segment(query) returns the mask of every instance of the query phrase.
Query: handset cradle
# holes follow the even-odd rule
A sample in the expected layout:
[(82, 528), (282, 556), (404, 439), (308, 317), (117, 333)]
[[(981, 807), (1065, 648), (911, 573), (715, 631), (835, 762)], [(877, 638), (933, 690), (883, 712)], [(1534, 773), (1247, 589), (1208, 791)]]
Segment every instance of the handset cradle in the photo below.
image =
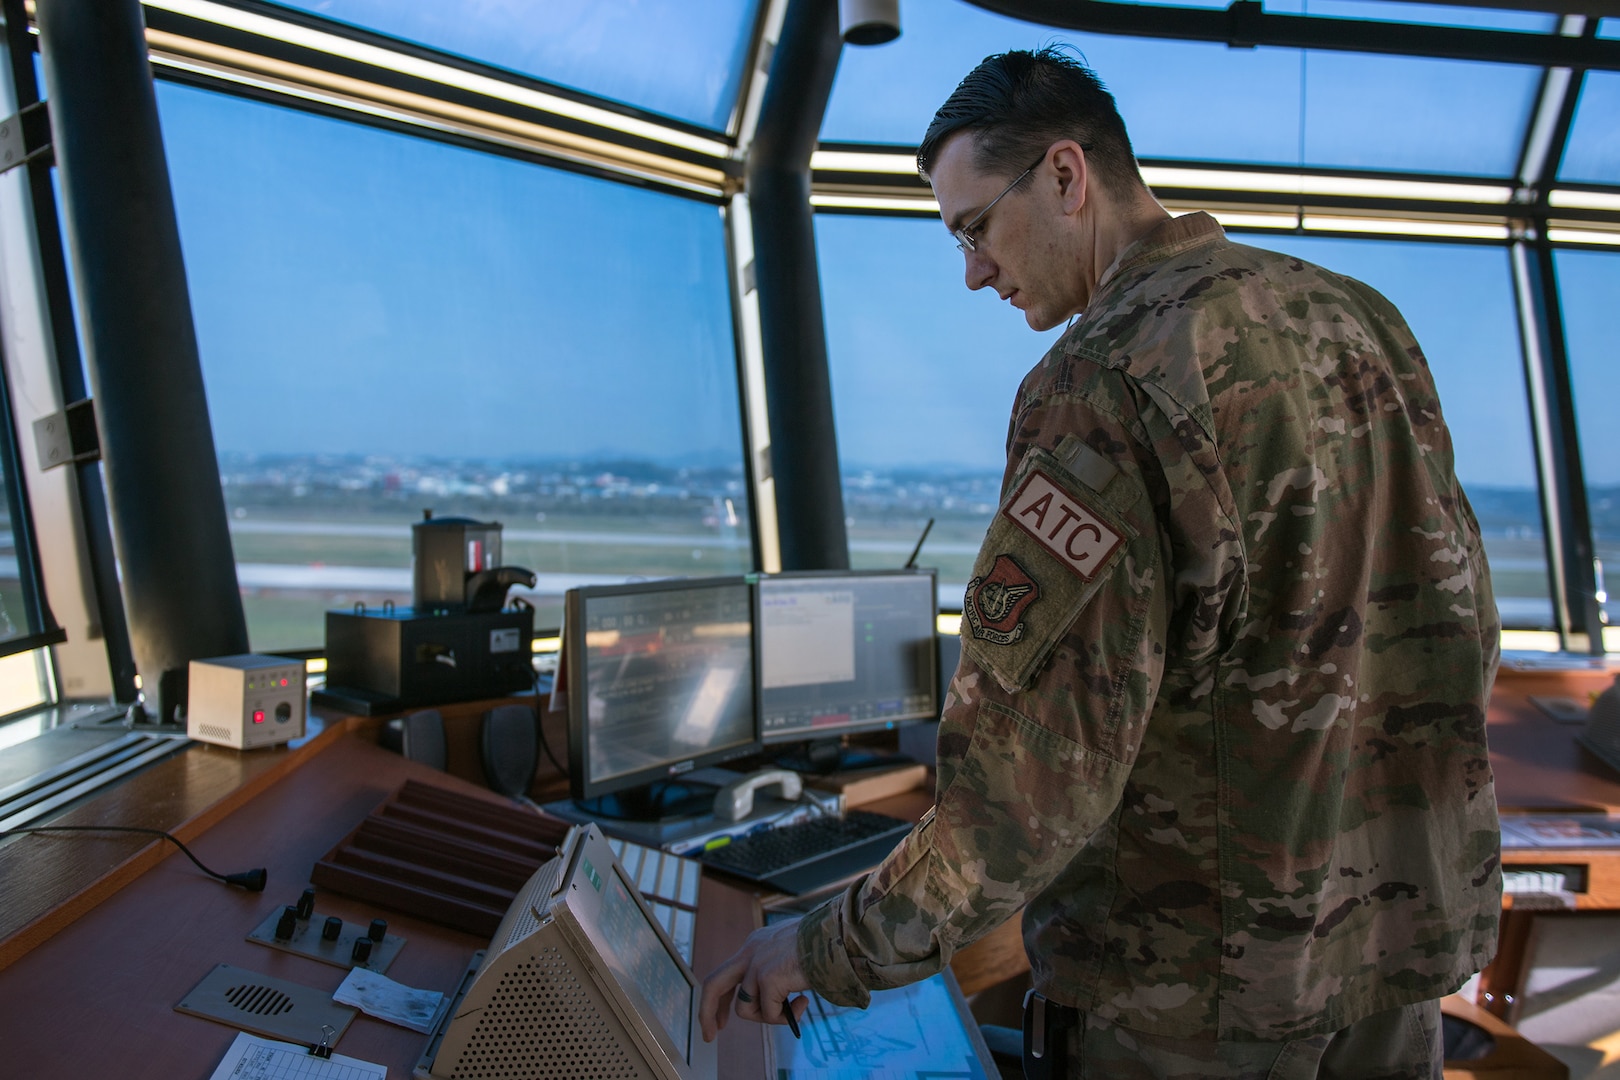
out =
[(730, 821), (742, 820), (752, 813), (755, 793), (758, 789), (772, 785), (780, 785), (782, 799), (795, 802), (801, 797), (803, 789), (801, 777), (797, 773), (783, 769), (763, 770), (744, 776), (721, 787), (715, 796), (713, 815), (717, 820)]

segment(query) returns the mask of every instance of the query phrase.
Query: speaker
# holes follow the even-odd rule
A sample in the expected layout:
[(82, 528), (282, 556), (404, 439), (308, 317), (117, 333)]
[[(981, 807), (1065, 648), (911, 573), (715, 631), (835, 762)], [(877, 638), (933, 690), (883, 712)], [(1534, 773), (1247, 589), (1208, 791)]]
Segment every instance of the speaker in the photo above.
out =
[(536, 713), (528, 705), (506, 704), (484, 713), (481, 732), (481, 748), (482, 764), (487, 784), (491, 789), (509, 797), (518, 797), (526, 794), (537, 770), (539, 750)]
[(401, 754), (410, 760), (444, 771), (447, 766), (447, 750), (443, 719), (439, 711), (430, 709), (420, 711), (388, 721), (379, 740), (385, 747)]
[(882, 45), (895, 39), (900, 35), (899, 0), (839, 0), (840, 28), (841, 36), (848, 44), (860, 46)]

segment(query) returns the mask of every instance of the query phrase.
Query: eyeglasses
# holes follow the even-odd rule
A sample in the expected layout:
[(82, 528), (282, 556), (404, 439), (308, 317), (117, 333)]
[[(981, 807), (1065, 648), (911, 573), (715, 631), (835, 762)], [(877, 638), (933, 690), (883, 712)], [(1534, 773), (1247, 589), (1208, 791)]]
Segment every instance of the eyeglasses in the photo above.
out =
[[(953, 231), (959, 250), (966, 254), (976, 252), (978, 240), (974, 232), (992, 208), (1034, 171), (1045, 159), (1047, 153), (1043, 152), (1040, 158), (1020, 174), (972, 219), (965, 225)], [(1081, 144), (1081, 150), (1087, 152), (1091, 151), (1092, 145)]]
[(1040, 159), (1020, 174), (972, 219), (965, 225), (953, 231), (959, 250), (966, 254), (976, 252), (978, 240), (974, 233), (975, 228), (983, 221), (992, 208), (1034, 171), (1046, 159), (1044, 150)]

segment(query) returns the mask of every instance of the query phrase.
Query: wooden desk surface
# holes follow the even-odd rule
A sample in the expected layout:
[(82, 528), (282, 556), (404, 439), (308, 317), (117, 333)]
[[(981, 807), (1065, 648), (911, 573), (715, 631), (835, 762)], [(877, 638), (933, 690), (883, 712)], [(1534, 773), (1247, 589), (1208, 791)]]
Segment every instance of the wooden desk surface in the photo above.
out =
[[(365, 724), (337, 721), (302, 748), (240, 755), (214, 747), (193, 747), (66, 819), (67, 823), (110, 820), (108, 813), (178, 831), (203, 861), (224, 873), (264, 865), (271, 884), (262, 895), (225, 887), (207, 878), (169, 846), (127, 837), (80, 839), (26, 837), (0, 849), (0, 1027), (7, 1075), (202, 1078), (209, 1075), (236, 1034), (231, 1027), (172, 1011), (175, 1004), (220, 961), (329, 991), (343, 979), (343, 970), (245, 941), (247, 931), (302, 892), (313, 863), (408, 777), (492, 798), (484, 789), (379, 749)], [(1605, 672), (1541, 674), (1503, 672), (1491, 713), (1489, 735), (1503, 810), (1620, 811), (1620, 779), (1573, 742), (1578, 725), (1557, 724), (1528, 701), (1532, 693), (1583, 697), (1608, 686), (1613, 677)], [(362, 922), (381, 915), (408, 943), (387, 974), (411, 986), (448, 990), (484, 940), (324, 892), (316, 911)], [(705, 877), (695, 938), (695, 967), (701, 975), (723, 960), (760, 917), (759, 896)], [(391, 1076), (408, 1077), (426, 1037), (361, 1015), (339, 1043), (339, 1052), (388, 1065)], [(764, 1068), (758, 1028), (735, 1021), (721, 1034), (721, 1076), (758, 1077)], [(1023, 963), (1013, 923), (1010, 938), (984, 943), (1001, 975)], [(914, 818), (929, 794), (914, 791), (871, 807)]]
[[(314, 749), (305, 762), (189, 843), (203, 862), (223, 872), (267, 866), (270, 885), (260, 894), (223, 886), (203, 875), (177, 851), (0, 974), (0, 1025), (7, 1029), (8, 1067), (16, 1076), (202, 1078), (210, 1074), (235, 1036), (234, 1028), (173, 1011), (173, 1005), (220, 962), (327, 991), (341, 983), (345, 970), (246, 941), (246, 934), (269, 914), (298, 899), (316, 858), (339, 840), (407, 777), (471, 788), (432, 770), (409, 762), (351, 734)], [(419, 988), (444, 989), (454, 984), (481, 940), (328, 893), (317, 896), (316, 913), (365, 922), (381, 916), (408, 942), (387, 973), (391, 978)], [(361, 1016), (353, 1022), (339, 1044), (342, 1053), (386, 1064), (394, 1076), (408, 1076), (426, 1037)]]
[(1582, 704), (1614, 683), (1615, 673), (1603, 671), (1527, 672), (1504, 670), (1499, 674), (1491, 703), (1487, 731), (1499, 806), (1504, 813), (1548, 811), (1555, 812), (1620, 812), (1620, 775), (1580, 745), (1576, 739), (1584, 724), (1558, 722), (1529, 700), (1536, 696), (1574, 698)]
[[(491, 799), (499, 798), (477, 786), (378, 748), (369, 730), (347, 731), (338, 724), (305, 748), (256, 757), (199, 745), (160, 765), (165, 774), (147, 784), (182, 795), (200, 766), (183, 758), (190, 752), (265, 781), (215, 809), (186, 805), (186, 823), (169, 822), (203, 862), (224, 874), (261, 865), (269, 870), (269, 885), (262, 894), (226, 887), (204, 875), (173, 847), (130, 837), (89, 838), (27, 837), (8, 846), (12, 886), (31, 859), (48, 878), (88, 876), (99, 866), (109, 881), (70, 896), (71, 915), (32, 921), (26, 949), (13, 934), (11, 965), (0, 972), (0, 1036), (6, 1077), (204, 1078), (211, 1073), (236, 1035), (235, 1028), (174, 1011), (174, 1005), (220, 962), (330, 992), (343, 980), (345, 970), (245, 940), (249, 931), (304, 891), (313, 864), (408, 778)], [(317, 893), (315, 912), (365, 924), (381, 916), (407, 943), (386, 974), (408, 986), (449, 991), (486, 940), (322, 890)], [(725, 960), (762, 917), (759, 895), (705, 875), (699, 897), (693, 964), (700, 977)], [(427, 1037), (360, 1014), (337, 1043), (338, 1052), (387, 1066), (391, 1077), (409, 1077)], [(765, 1074), (760, 1028), (734, 1020), (719, 1037), (720, 1077), (755, 1078)], [(917, 817), (930, 799), (918, 791), (873, 804), (877, 809)], [(132, 796), (128, 791), (110, 796), (121, 810)]]

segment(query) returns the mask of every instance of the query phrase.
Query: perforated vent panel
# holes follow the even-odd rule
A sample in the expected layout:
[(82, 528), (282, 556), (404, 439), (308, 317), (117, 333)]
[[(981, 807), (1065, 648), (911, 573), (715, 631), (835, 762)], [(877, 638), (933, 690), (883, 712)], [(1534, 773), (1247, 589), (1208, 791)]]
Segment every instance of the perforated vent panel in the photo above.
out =
[(203, 723), (198, 726), (199, 733), (208, 738), (229, 742), (235, 738), (235, 734), (230, 729), (218, 725)]
[(504, 942), (494, 943), (498, 951), (502, 951), (521, 941), (538, 928), (540, 921), (535, 912), (536, 906), (544, 908), (548, 897), (556, 888), (565, 864), (561, 858), (554, 858), (542, 867), (515, 899), (509, 916), (512, 920), (511, 929)]
[(609, 1022), (602, 1017), (585, 985), (573, 974), (556, 947), (538, 948), (530, 961), (516, 965), (500, 979), (450, 1076), (470, 1080), (532, 1080), (538, 1076), (566, 1080), (638, 1080), (645, 1075), (634, 1058), (622, 1049)]
[(539, 920), (535, 915), (532, 906), (525, 904), (514, 913), (512, 931), (503, 947), (509, 947), (513, 944), (520, 941), (536, 930), (539, 925)]

